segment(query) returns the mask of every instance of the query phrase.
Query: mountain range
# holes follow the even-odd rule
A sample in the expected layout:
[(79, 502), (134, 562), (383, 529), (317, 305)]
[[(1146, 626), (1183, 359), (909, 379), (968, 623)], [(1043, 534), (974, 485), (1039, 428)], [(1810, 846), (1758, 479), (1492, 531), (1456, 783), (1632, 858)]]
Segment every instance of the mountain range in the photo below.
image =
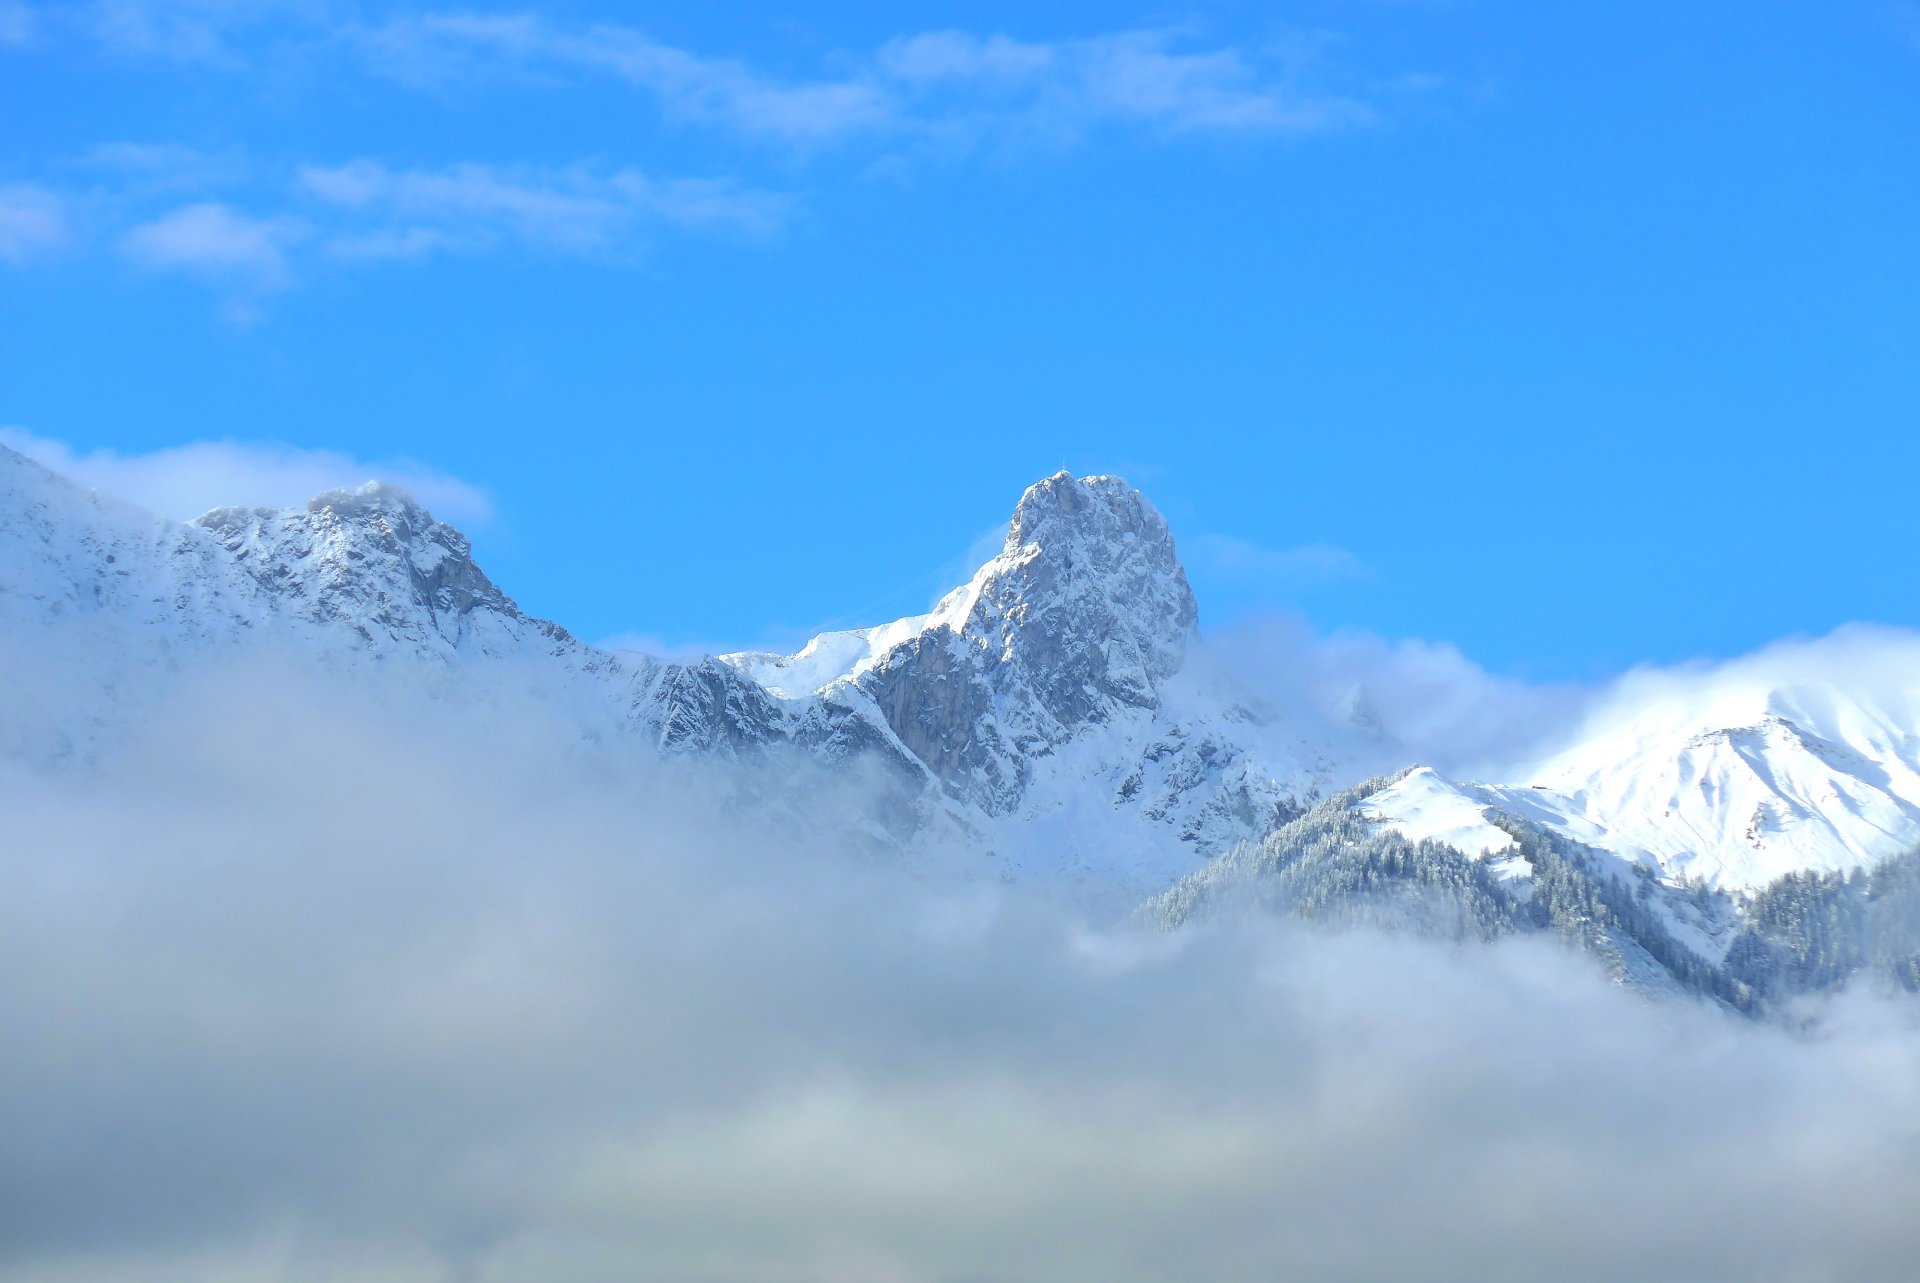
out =
[(816, 637), (794, 654), (742, 653), (681, 662), (596, 647), (524, 611), (476, 565), (468, 539), (398, 490), (378, 484), (319, 495), (300, 510), (221, 508), (180, 524), (90, 492), (0, 446), (0, 633), (10, 646), (54, 648), (90, 672), (94, 702), (0, 733), (0, 750), (29, 761), (86, 764), (160, 676), (270, 645), (347, 676), (375, 666), (514, 682), (565, 705), (587, 735), (651, 752), (738, 761), (794, 755), (835, 768), (855, 764), (885, 784), (874, 823), (900, 843), (932, 831), (962, 836), (998, 875), (1085, 888), (1169, 927), (1230, 906), (1487, 937), (1552, 929), (1601, 955), (1625, 983), (1700, 993), (1744, 1009), (1776, 1008), (1790, 993), (1841, 983), (1865, 968), (1899, 981), (1913, 971), (1911, 853), (1920, 842), (1920, 661), (1903, 680), (1868, 683), (1788, 664), (1643, 683), (1563, 744), (1488, 781), (1451, 779), (1417, 762), (1365, 780), (1357, 743), (1375, 760), (1395, 747), (1363, 711), (1338, 727), (1290, 714), (1218, 658), (1199, 633), (1199, 610), (1165, 519), (1117, 477), (1048, 476), (1019, 497), (1002, 550), (922, 615)]

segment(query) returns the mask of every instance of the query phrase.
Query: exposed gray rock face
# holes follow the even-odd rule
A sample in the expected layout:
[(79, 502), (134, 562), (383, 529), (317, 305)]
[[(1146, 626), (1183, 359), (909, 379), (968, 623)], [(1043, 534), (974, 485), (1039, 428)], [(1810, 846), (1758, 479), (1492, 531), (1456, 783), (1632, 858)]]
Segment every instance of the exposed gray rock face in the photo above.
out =
[(937, 608), (927, 629), (885, 654), (858, 680), (903, 746), (942, 780), (994, 814), (1013, 809), (1031, 781), (1032, 762), (1123, 711), (1156, 709), (1166, 682), (1179, 670), (1197, 623), (1197, 608), (1165, 521), (1144, 497), (1114, 477), (1075, 478), (1063, 472), (1030, 487), (1017, 506), (1002, 553)]
[(1003, 553), (980, 574), (978, 590), (958, 632), (1000, 659), (1001, 686), (1025, 694), (1061, 728), (1104, 719), (1116, 705), (1150, 708), (1158, 702), (1163, 684), (1180, 668), (1197, 624), (1197, 608), (1165, 520), (1141, 494), (1113, 476), (1076, 479), (1064, 471), (1028, 489), (1015, 511)]
[(740, 756), (792, 739), (792, 716), (772, 696), (725, 664), (709, 659), (692, 664), (654, 663), (639, 674), (633, 706), (635, 724), (646, 729), (664, 750)]

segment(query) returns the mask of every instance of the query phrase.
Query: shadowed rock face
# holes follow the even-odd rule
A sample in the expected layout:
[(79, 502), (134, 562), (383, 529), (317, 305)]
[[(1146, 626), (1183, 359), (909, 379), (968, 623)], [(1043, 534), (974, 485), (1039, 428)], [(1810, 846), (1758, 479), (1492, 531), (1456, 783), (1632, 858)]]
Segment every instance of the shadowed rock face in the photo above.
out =
[(1197, 608), (1165, 521), (1143, 497), (1115, 477), (1075, 478), (1063, 472), (1038, 483), (1022, 495), (1002, 552), (935, 612), (940, 622), (890, 653), (861, 678), (862, 686), (902, 744), (948, 785), (992, 812), (1004, 812), (1015, 803), (1029, 781), (1031, 761), (1125, 709), (1154, 709), (1165, 683), (1180, 667), (1197, 622)]

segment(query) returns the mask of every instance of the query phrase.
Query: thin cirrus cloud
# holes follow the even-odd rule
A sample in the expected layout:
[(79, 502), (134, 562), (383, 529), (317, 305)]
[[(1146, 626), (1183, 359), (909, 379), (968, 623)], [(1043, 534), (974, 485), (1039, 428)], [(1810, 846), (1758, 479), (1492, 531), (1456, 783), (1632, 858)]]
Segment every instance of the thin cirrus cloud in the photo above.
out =
[(143, 272), (193, 277), (223, 295), (234, 317), (257, 320), (263, 300), (320, 271), (321, 265), (525, 252), (634, 263), (667, 234), (763, 238), (780, 232), (804, 206), (802, 193), (755, 182), (754, 144), (805, 149), (835, 145), (878, 170), (918, 155), (960, 156), (989, 147), (1071, 144), (1099, 131), (1167, 139), (1188, 135), (1295, 136), (1363, 124), (1378, 114), (1367, 96), (1328, 88), (1342, 78), (1319, 35), (1241, 45), (1209, 40), (1190, 28), (1142, 27), (1042, 41), (948, 29), (911, 33), (789, 73), (664, 42), (631, 25), (566, 23), (539, 13), (448, 10), (377, 20), (323, 0), (92, 0), (49, 17), (45, 7), (0, 0), (0, 41), (85, 41), (110, 54), (109, 71), (137, 59), (243, 77), (297, 57), (301, 85), (367, 74), (411, 90), (482, 92), (499, 83), (605, 89), (641, 96), (668, 125), (703, 127), (747, 149), (698, 177), (666, 176), (616, 157), (570, 163), (422, 159), (401, 167), (375, 155), (269, 161), (241, 150), (207, 151), (187, 141), (106, 141), (64, 162), (61, 172), (0, 185), (0, 263), (21, 264), (63, 247), (111, 246)]
[[(333, 166), (306, 165), (275, 186), (250, 185), (243, 165), (178, 147), (116, 144), (96, 149), (82, 163), (118, 179), (118, 190), (100, 207), (125, 219), (116, 239), (123, 258), (145, 272), (191, 276), (226, 294), (242, 319), (256, 319), (258, 300), (291, 286), (317, 254), (337, 261), (366, 261), (517, 249), (618, 262), (637, 258), (657, 230), (764, 237), (778, 233), (798, 206), (793, 197), (721, 180), (655, 178), (637, 169), (582, 166), (548, 168), (456, 164), (435, 168), (396, 168), (368, 158)], [(19, 262), (70, 240), (62, 196), (46, 188), (0, 187), (0, 259)], [(265, 210), (241, 208), (236, 188)]]
[(654, 98), (666, 116), (778, 142), (817, 143), (864, 135), (1075, 135), (1103, 125), (1143, 127), (1170, 134), (1202, 132), (1306, 133), (1366, 123), (1377, 114), (1364, 100), (1314, 86), (1319, 41), (1305, 40), (1247, 49), (1231, 45), (1201, 45), (1176, 28), (1140, 28), (1054, 41), (1028, 41), (948, 29), (893, 38), (831, 78), (781, 80), (737, 60), (711, 58), (655, 40), (636, 28), (604, 23), (574, 30), (535, 16), (449, 12), (417, 16), (355, 33), (373, 68), (404, 83), (431, 86), (495, 76), (514, 76), (563, 84), (585, 75), (611, 76)]
[(561, 84), (571, 75), (603, 73), (655, 95), (669, 115), (792, 140), (819, 140), (889, 123), (894, 107), (881, 87), (855, 79), (785, 82), (763, 75), (738, 60), (707, 57), (657, 41), (635, 28), (603, 23), (580, 29), (560, 28), (533, 14), (496, 15), (442, 11), (354, 31), (350, 38), (376, 72), (418, 88), (504, 76), (545, 78)]
[[(807, 146), (864, 138), (990, 141), (996, 138), (1075, 137), (1102, 127), (1133, 127), (1160, 133), (1313, 133), (1368, 123), (1379, 115), (1367, 92), (1328, 87), (1339, 74), (1323, 55), (1330, 41), (1319, 33), (1244, 44), (1205, 40), (1197, 31), (1171, 26), (1141, 26), (1064, 38), (1025, 40), (1002, 34), (947, 29), (905, 33), (866, 51), (836, 51), (825, 70), (787, 74), (659, 40), (642, 28), (615, 22), (564, 23), (535, 10), (499, 12), (447, 9), (372, 20), (323, 0), (276, 5), (260, 0), (94, 0), (71, 30), (119, 55), (239, 69), (298, 52), (311, 65), (334, 61), (412, 88), (434, 90), (508, 80), (559, 87), (609, 80), (649, 97), (667, 120), (713, 127), (754, 140)], [(32, 24), (28, 9), (15, 3), (22, 29)]]
[(297, 178), (302, 192), (343, 223), (327, 240), (328, 251), (347, 258), (410, 257), (441, 251), (486, 249), (507, 241), (558, 253), (599, 256), (628, 250), (650, 224), (693, 230), (715, 228), (765, 236), (779, 229), (793, 205), (789, 197), (710, 180), (657, 180), (633, 168), (544, 170), (463, 164), (436, 169), (395, 169), (369, 159), (335, 167), (305, 166)]

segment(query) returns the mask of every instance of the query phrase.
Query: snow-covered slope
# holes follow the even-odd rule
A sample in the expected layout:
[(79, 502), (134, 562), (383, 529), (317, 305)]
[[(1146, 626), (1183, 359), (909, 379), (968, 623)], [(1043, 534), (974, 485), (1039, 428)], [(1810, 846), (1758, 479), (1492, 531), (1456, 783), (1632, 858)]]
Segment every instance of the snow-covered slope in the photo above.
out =
[(1496, 809), (1478, 790), (1453, 784), (1428, 767), (1415, 768), (1353, 806), (1357, 813), (1412, 842), (1439, 841), (1473, 859), (1487, 861), (1497, 877), (1510, 878), (1530, 876), (1528, 865), (1510, 854), (1516, 846), (1514, 837), (1491, 822), (1488, 815)]
[(1763, 658), (1696, 682), (1672, 681), (1645, 695), (1631, 689), (1581, 741), (1527, 772), (1520, 787), (1479, 789), (1486, 801), (1593, 846), (1648, 864), (1669, 877), (1697, 879), (1728, 890), (1752, 890), (1796, 870), (1836, 872), (1866, 867), (1920, 843), (1920, 646), (1906, 675), (1832, 673), (1820, 682)]

